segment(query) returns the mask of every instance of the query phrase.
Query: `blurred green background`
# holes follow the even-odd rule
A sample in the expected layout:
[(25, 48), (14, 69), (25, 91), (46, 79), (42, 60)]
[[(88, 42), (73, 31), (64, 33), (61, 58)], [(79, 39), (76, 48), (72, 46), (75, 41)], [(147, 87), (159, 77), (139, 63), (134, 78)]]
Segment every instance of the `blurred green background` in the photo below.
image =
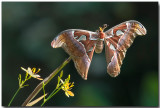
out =
[[(72, 61), (64, 68), (64, 77), (65, 79), (69, 73), (71, 76), (71, 81), (75, 81), (75, 85), (72, 90), (76, 96), (69, 98), (66, 97), (63, 91), (61, 91), (53, 98), (44, 105), (47, 106), (158, 106), (158, 2), (2, 2), (2, 105), (7, 106), (14, 93), (15, 93), (18, 87), (18, 75), (20, 74), (25, 75), (25, 72), (20, 69), (21, 66), (25, 68), (30, 67), (42, 68), (39, 74), (44, 78), (46, 77), (55, 69), (67, 58), (69, 57), (62, 48), (56, 49), (51, 48), (51, 42), (56, 35), (62, 31), (68, 29), (83, 29), (93, 31), (97, 30), (103, 24), (107, 24), (109, 25), (108, 29), (126, 20), (136, 20), (142, 23), (147, 28), (147, 35), (143, 37), (137, 37), (132, 45), (128, 50), (122, 66), (120, 75), (114, 79), (107, 74), (104, 49), (102, 54), (94, 54), (92, 62), (90, 67), (87, 81), (84, 81), (77, 72)], [(23, 88), (16, 97), (11, 106), (20, 106), (40, 81), (33, 79), (27, 82), (31, 86)], [(49, 93), (55, 88), (57, 81), (57, 75), (46, 87), (46, 92)], [(38, 106), (41, 104), (35, 104)], [(38, 96), (42, 95), (42, 93)]]

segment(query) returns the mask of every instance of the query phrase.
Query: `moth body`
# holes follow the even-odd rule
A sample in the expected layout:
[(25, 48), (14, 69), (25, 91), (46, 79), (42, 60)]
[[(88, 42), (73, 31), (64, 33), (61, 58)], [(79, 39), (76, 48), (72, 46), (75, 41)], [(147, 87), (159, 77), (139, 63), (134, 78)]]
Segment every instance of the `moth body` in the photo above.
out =
[(96, 43), (95, 52), (97, 53), (101, 53), (103, 49), (103, 45), (104, 47), (103, 42), (105, 40), (98, 39)]
[(95, 51), (97, 53), (101, 53), (103, 49), (103, 45), (104, 47), (103, 42), (105, 37), (105, 33), (103, 31), (107, 26), (108, 25), (104, 25), (102, 29), (102, 27), (98, 27), (101, 29), (98, 31), (98, 35), (99, 39), (97, 39)]

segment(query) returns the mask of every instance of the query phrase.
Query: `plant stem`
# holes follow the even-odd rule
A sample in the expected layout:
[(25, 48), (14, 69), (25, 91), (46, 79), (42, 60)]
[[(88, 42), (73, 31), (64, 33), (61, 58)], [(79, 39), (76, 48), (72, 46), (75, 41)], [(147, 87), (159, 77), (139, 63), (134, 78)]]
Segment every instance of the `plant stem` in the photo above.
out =
[(38, 94), (43, 87), (43, 81), (45, 85), (49, 82), (50, 82), (53, 77), (65, 66), (66, 66), (67, 63), (68, 65), (69, 61), (70, 63), (71, 57), (70, 57), (66, 60), (55, 70), (47, 77), (40, 83), (39, 83), (35, 89), (33, 91), (24, 102), (22, 105), (23, 106), (25, 106)]
[(54, 90), (48, 97), (41, 105), (42, 106), (51, 98), (60, 90), (62, 89), (60, 88), (56, 91)]
[(8, 105), (9, 106), (10, 106), (15, 97), (21, 88), (18, 88), (18, 89), (12, 98)]

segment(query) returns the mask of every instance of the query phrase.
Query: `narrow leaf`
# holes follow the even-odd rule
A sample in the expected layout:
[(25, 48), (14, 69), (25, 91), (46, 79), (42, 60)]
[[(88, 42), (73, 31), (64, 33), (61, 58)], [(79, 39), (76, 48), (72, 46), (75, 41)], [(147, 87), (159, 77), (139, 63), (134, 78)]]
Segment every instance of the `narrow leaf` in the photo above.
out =
[(26, 74), (25, 79), (27, 79), (28, 75), (27, 71)]
[(63, 69), (60, 74), (60, 78), (62, 78), (63, 74)]
[(32, 106), (37, 103), (44, 98), (47, 94), (47, 93), (44, 95), (43, 95), (40, 97), (31, 102), (26, 105), (27, 106)]
[(68, 76), (68, 80), (70, 80), (70, 73)]
[(21, 74), (19, 74), (19, 77), (21, 83)]
[(58, 82), (56, 88), (57, 89), (58, 89), (60, 80), (60, 77), (58, 75)]
[(30, 85), (28, 84), (24, 85), (23, 86), (23, 87), (28, 86)]

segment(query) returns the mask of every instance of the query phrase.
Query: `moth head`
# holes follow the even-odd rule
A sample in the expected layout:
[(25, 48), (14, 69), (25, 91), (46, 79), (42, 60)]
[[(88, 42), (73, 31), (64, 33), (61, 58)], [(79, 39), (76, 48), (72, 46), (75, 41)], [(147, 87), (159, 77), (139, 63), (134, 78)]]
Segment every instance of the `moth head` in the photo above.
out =
[(99, 32), (103, 32), (103, 28), (101, 27), (99, 27)]
[(145, 27), (140, 23), (136, 23), (135, 26), (135, 30), (138, 35), (146, 35), (147, 32)]
[(104, 24), (103, 27), (99, 27), (99, 32), (103, 32), (106, 27), (107, 29), (107, 24)]

